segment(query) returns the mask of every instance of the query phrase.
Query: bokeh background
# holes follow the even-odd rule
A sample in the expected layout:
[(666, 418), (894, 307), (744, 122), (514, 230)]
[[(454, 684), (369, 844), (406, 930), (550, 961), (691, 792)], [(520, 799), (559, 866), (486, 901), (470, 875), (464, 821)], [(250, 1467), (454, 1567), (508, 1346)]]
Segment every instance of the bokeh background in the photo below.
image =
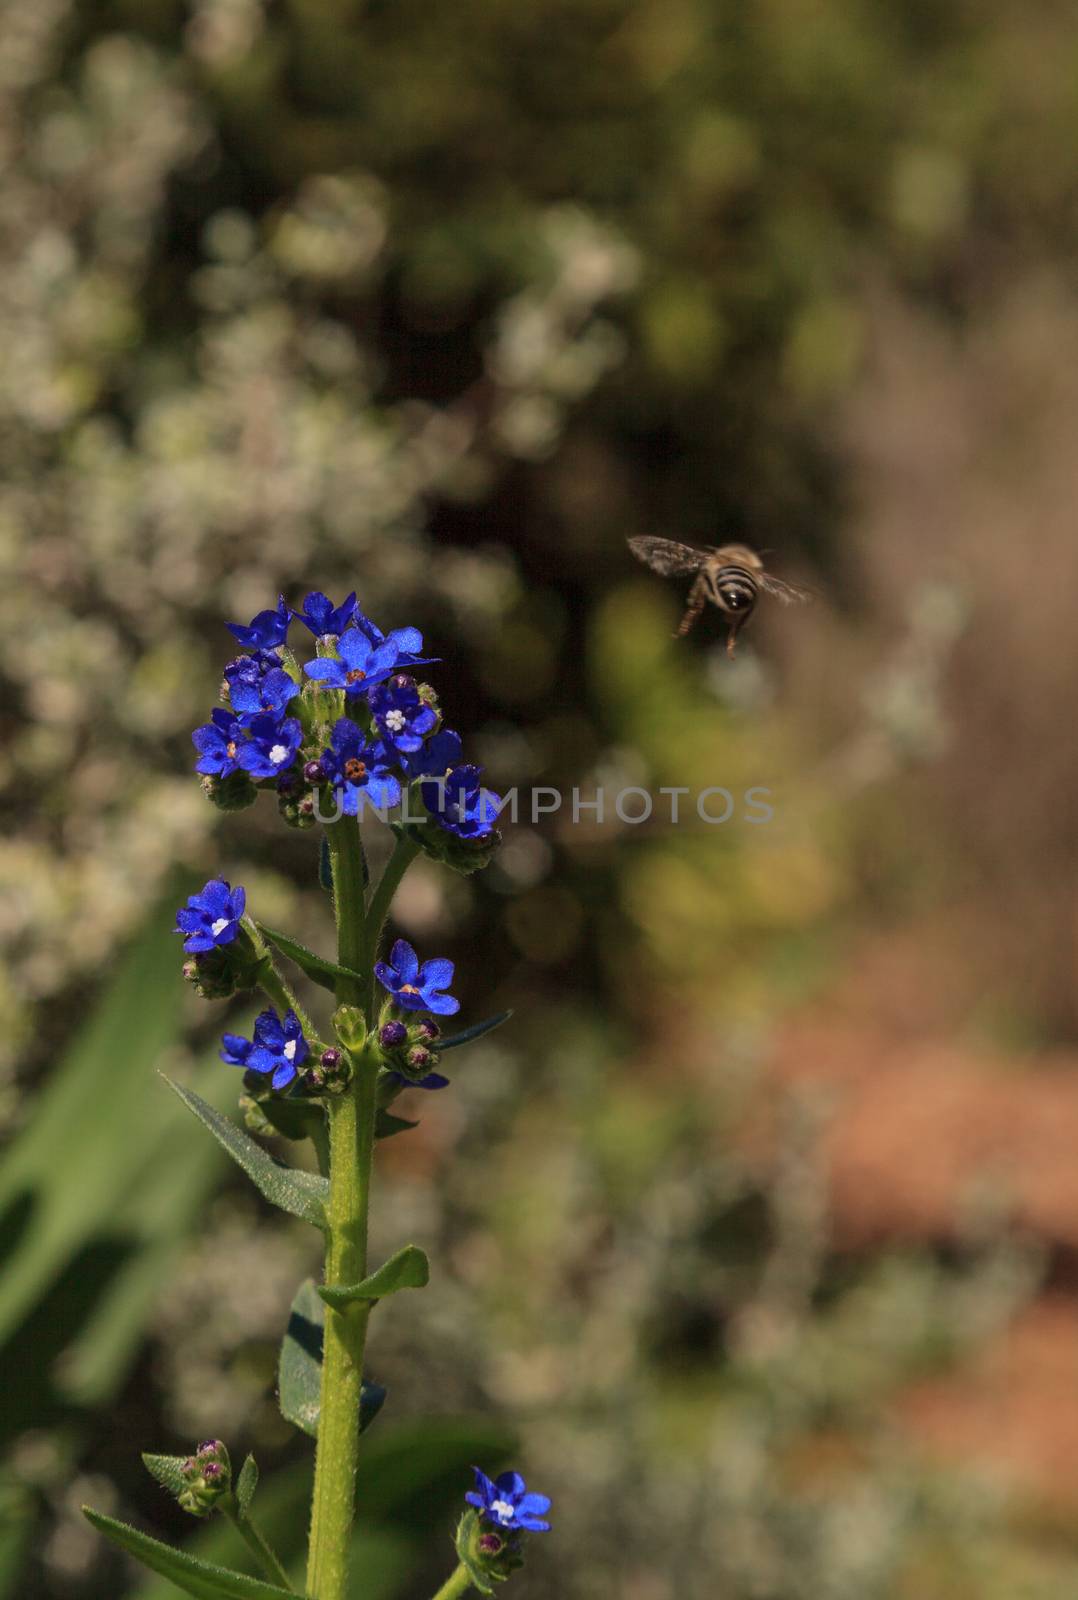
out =
[[(443, 1576), (468, 1461), (517, 1464), (556, 1496), (555, 1522), (513, 1592), (571, 1600), (1071, 1600), (1078, 1584), (1078, 1068), (1075, 685), (1078, 53), (1069, 9), (1046, 0), (575, 0), (190, 0), (7, 0), (0, 10), (0, 672), (3, 678), (0, 1031), (0, 1596), (168, 1600), (81, 1523), (83, 1500), (211, 1552), (228, 1542), (184, 1519), (140, 1469), (139, 1449), (181, 1450), (211, 1432), (260, 1457), (267, 1523), (298, 1554), (308, 1447), (275, 1414), (275, 1355), (296, 1281), (317, 1266), (309, 1233), (263, 1208), (154, 1077), (164, 1066), (229, 1107), (237, 1085), (213, 1055), (225, 1011), (194, 1002), (181, 984), (171, 909), (212, 871), (245, 883), (266, 921), (327, 941), (310, 836), (282, 831), (272, 805), (223, 819), (192, 779), (189, 732), (213, 703), (231, 619), (317, 586), (429, 635), (444, 705), (496, 785), (766, 785), (777, 813), (768, 827), (520, 825), (478, 879), (417, 867), (395, 907), (398, 930), (455, 960), (468, 1019), (513, 1004), (514, 1023), (461, 1058), (452, 1091), (423, 1101), (421, 1127), (380, 1151), (376, 1247), (418, 1241), (437, 1263), (431, 1288), (379, 1310), (371, 1364), (391, 1396), (368, 1441), (363, 1600), (420, 1600)], [(670, 639), (683, 594), (631, 562), (624, 540), (748, 538), (817, 597), (798, 613), (763, 607), (732, 666), (712, 614), (687, 643)]]

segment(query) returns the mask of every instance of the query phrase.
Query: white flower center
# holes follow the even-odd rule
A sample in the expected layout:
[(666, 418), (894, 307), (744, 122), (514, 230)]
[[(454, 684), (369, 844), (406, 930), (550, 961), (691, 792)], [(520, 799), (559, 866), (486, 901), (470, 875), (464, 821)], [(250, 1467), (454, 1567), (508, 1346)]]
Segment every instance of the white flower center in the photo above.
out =
[(281, 744), (276, 744), (271, 749), (269, 753), (269, 758), (272, 764), (279, 764), (285, 761), (288, 755), (287, 747)]
[(512, 1504), (504, 1500), (500, 1499), (493, 1502), (490, 1508), (491, 1512), (501, 1523), (506, 1524), (512, 1521), (514, 1514), (514, 1508)]
[(284, 1045), (282, 1053), (287, 1060), (292, 1061), (295, 1055), (297, 1046), (297, 1041), (293, 1040), (287, 1040)]
[(212, 923), (211, 927), (211, 931), (214, 936), (218, 935), (226, 929), (230, 924), (230, 919), (225, 917), (221, 917)]
[(406, 723), (406, 718), (404, 713), (398, 709), (393, 709), (388, 712), (385, 717), (385, 724), (392, 732), (398, 732), (402, 730)]

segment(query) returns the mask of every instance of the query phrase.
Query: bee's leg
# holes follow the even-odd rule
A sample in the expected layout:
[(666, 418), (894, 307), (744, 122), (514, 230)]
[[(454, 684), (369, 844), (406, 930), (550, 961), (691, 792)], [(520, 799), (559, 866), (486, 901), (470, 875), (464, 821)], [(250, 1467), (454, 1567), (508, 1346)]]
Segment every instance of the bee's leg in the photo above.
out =
[(741, 614), (735, 614), (731, 616), (728, 625), (728, 635), (726, 645), (726, 652), (730, 660), (736, 659), (736, 636), (743, 623), (747, 618), (748, 612)]
[(705, 606), (707, 597), (707, 589), (705, 575), (701, 574), (694, 582), (689, 593), (687, 607), (674, 637), (684, 637), (695, 624)]

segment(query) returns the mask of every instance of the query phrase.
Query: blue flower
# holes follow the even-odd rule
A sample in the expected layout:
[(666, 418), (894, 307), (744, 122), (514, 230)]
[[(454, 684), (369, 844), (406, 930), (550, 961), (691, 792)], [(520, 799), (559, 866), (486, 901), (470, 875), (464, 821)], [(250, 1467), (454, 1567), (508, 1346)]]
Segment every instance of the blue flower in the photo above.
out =
[(303, 622), (315, 637), (340, 636), (354, 619), (356, 612), (356, 596), (353, 591), (339, 607), (334, 608), (326, 595), (318, 591), (308, 594), (304, 599), (302, 609), (293, 613), (297, 620)]
[(253, 1039), (249, 1041), (238, 1035), (227, 1033), (223, 1035), (223, 1047), (219, 1053), (225, 1062), (264, 1075), (272, 1074), (271, 1082), (274, 1089), (284, 1088), (294, 1079), (299, 1068), (308, 1059), (309, 1047), (294, 1011), (289, 1010), (281, 1021), (274, 1009), (267, 1009), (256, 1018)]
[(442, 778), (424, 780), (421, 789), (423, 801), (429, 812), (444, 829), (466, 840), (485, 838), (495, 829), (498, 797), (481, 787), (481, 769), (468, 763), (451, 766)]
[(226, 623), (228, 629), (243, 647), (254, 650), (272, 650), (285, 643), (292, 613), (281, 595), (276, 610), (265, 610), (257, 614), (248, 625)]
[(459, 762), (463, 752), (460, 736), (452, 729), (442, 728), (415, 753), (399, 753), (399, 764), (409, 779), (444, 777), (448, 770)]
[(421, 633), (414, 626), (390, 631), (388, 635), (383, 634), (376, 624), (357, 609), (355, 623), (373, 645), (380, 646), (384, 643), (392, 643), (397, 651), (397, 663), (399, 667), (408, 667), (430, 663), (434, 658), (428, 658), (422, 655), (423, 641)]
[(308, 676), (329, 688), (344, 690), (347, 695), (364, 693), (390, 676), (399, 664), (399, 650), (390, 639), (374, 645), (357, 627), (351, 627), (338, 639), (337, 648), (340, 659), (321, 657), (305, 664), (304, 670)]
[(467, 1502), (477, 1508), (486, 1519), (501, 1528), (533, 1532), (550, 1531), (550, 1523), (543, 1519), (551, 1505), (550, 1499), (544, 1495), (528, 1492), (524, 1479), (516, 1472), (505, 1472), (492, 1481), (480, 1469), (473, 1467), (477, 1490), (467, 1492), (465, 1498)]
[(211, 721), (192, 732), (192, 739), (200, 758), (196, 763), (196, 771), (206, 775), (215, 775), (225, 779), (240, 767), (239, 754), (246, 738), (245, 730), (232, 711), (217, 707), (211, 714)]
[(383, 743), (389, 749), (400, 754), (415, 754), (422, 749), (424, 740), (435, 728), (438, 720), (437, 713), (420, 698), (415, 680), (406, 674), (395, 674), (392, 678), (372, 691), (369, 702), (372, 713)]
[(248, 737), (238, 751), (238, 763), (253, 779), (262, 780), (278, 776), (292, 766), (303, 739), (302, 725), (297, 718), (286, 718), (282, 720), (270, 715), (254, 716), (246, 729)]
[(188, 899), (186, 907), (177, 911), (175, 931), (186, 935), (183, 948), (186, 953), (202, 953), (221, 945), (231, 943), (236, 937), (245, 907), (245, 890), (240, 885), (233, 891), (227, 881), (216, 879), (207, 882), (201, 891)]
[(448, 1015), (459, 1011), (459, 1001), (444, 991), (453, 982), (454, 964), (446, 959), (429, 960), (420, 967), (416, 952), (405, 940), (397, 940), (392, 949), (390, 963), (377, 962), (374, 974), (391, 995), (398, 1006), (407, 1010), (423, 1010)]
[(396, 805), (402, 795), (398, 778), (389, 769), (384, 748), (380, 743), (368, 741), (359, 727), (351, 719), (341, 717), (335, 724), (331, 733), (331, 748), (323, 752), (321, 763), (326, 777), (341, 794), (340, 804), (346, 815), (357, 815), (365, 800), (380, 810)]
[(270, 657), (274, 665), (267, 670), (264, 665), (265, 657), (260, 655), (238, 657), (226, 666), (224, 674), (231, 706), (241, 721), (266, 713), (279, 716), (300, 692), (300, 688), (274, 657)]

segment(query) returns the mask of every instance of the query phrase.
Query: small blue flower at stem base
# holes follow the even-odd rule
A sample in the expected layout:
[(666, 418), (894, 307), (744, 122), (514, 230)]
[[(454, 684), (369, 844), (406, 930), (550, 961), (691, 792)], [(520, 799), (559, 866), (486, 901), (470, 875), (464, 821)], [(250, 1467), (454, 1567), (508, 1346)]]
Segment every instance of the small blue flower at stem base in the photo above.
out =
[(246, 740), (244, 728), (231, 711), (217, 707), (211, 714), (211, 721), (195, 730), (191, 737), (199, 756), (195, 769), (200, 774), (227, 777), (239, 769), (239, 753)]
[(227, 627), (243, 648), (254, 650), (272, 650), (285, 643), (292, 613), (281, 595), (276, 610), (265, 610), (259, 613), (246, 625), (227, 623)]
[(183, 948), (186, 953), (202, 953), (231, 942), (236, 938), (245, 907), (245, 890), (239, 885), (234, 891), (226, 880), (209, 880), (199, 893), (188, 898), (186, 907), (177, 911), (175, 932), (183, 932), (186, 936)]
[(325, 594), (315, 591), (305, 597), (301, 610), (292, 612), (296, 619), (303, 623), (316, 638), (340, 636), (354, 619), (356, 612), (356, 596), (353, 591), (340, 606), (335, 608)]
[(465, 1498), (468, 1503), (477, 1508), (488, 1521), (501, 1528), (534, 1532), (550, 1531), (550, 1523), (542, 1519), (551, 1507), (551, 1500), (544, 1495), (528, 1492), (525, 1480), (516, 1472), (505, 1472), (492, 1481), (480, 1469), (473, 1467), (476, 1481), (476, 1490), (467, 1492)]
[(368, 742), (359, 726), (349, 718), (339, 718), (331, 731), (331, 748), (323, 752), (320, 763), (325, 777), (340, 794), (341, 809), (347, 815), (358, 815), (363, 804), (368, 803), (381, 810), (396, 805), (401, 797), (400, 782), (387, 766), (386, 753), (381, 744)]
[(338, 639), (337, 648), (339, 659), (321, 657), (306, 663), (304, 669), (307, 676), (328, 688), (342, 690), (349, 695), (364, 693), (385, 680), (398, 666), (399, 650), (389, 639), (375, 646), (358, 628), (351, 627)]
[(393, 946), (389, 963), (379, 962), (375, 965), (375, 976), (400, 1008), (408, 1010), (424, 1010), (450, 1016), (459, 1010), (459, 1001), (444, 991), (453, 982), (454, 964), (446, 959), (429, 960), (420, 967), (416, 951), (405, 941), (399, 938)]
[(227, 1033), (223, 1035), (221, 1058), (225, 1062), (262, 1075), (272, 1074), (271, 1082), (274, 1089), (284, 1088), (296, 1077), (298, 1070), (309, 1056), (309, 1047), (295, 1013), (290, 1009), (281, 1020), (274, 1009), (267, 1009), (256, 1018), (253, 1038), (250, 1042), (241, 1036)]
[(369, 704), (382, 740), (388, 749), (405, 754), (414, 754), (421, 750), (424, 740), (436, 727), (438, 719), (437, 713), (421, 700), (415, 680), (406, 674), (395, 674), (387, 682), (375, 688), (370, 697)]
[(238, 751), (238, 764), (255, 780), (277, 777), (292, 765), (303, 739), (302, 725), (297, 718), (286, 718), (282, 720), (267, 715), (254, 717), (247, 728), (249, 737)]

